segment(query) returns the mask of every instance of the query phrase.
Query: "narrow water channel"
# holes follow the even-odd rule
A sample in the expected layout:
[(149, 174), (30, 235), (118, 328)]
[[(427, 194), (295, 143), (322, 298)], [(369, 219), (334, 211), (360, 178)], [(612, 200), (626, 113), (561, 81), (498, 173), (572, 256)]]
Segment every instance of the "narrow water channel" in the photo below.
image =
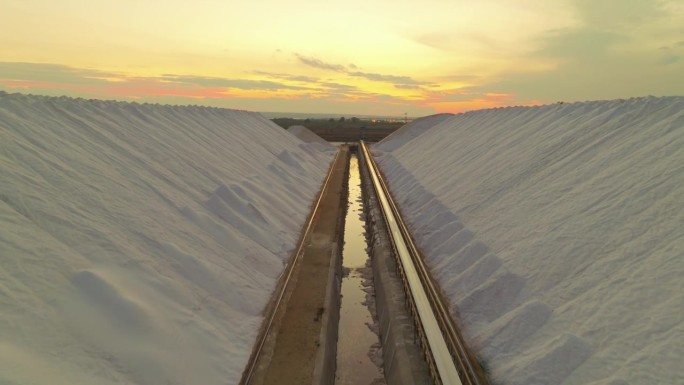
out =
[(363, 204), (361, 190), (358, 159), (356, 154), (352, 154), (350, 161), (348, 191), (348, 206), (345, 223), (344, 242), (342, 260), (343, 268), (349, 273), (343, 279), (341, 285), (341, 304), (337, 350), (337, 366), (335, 380), (337, 385), (356, 384), (362, 385), (384, 383), (382, 371), (370, 358), (379, 345), (378, 336), (370, 330), (369, 325), (373, 324), (372, 317), (366, 304), (366, 291), (363, 284), (371, 280), (370, 276), (364, 278), (364, 272), (368, 258), (363, 215)]

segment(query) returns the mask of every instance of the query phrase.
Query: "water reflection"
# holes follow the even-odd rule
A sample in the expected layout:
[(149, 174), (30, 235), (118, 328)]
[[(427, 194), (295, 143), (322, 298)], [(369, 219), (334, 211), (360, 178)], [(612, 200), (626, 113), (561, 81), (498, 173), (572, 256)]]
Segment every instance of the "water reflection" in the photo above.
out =
[(365, 267), (368, 258), (363, 218), (363, 203), (361, 199), (361, 193), (358, 158), (353, 154), (350, 161), (348, 207), (345, 224), (343, 255), (343, 266), (348, 275), (343, 278), (341, 290), (342, 294), (337, 354), (336, 384), (371, 384), (384, 383), (381, 369), (372, 361), (370, 357), (380, 356), (377, 352), (379, 341), (377, 335), (370, 330), (369, 325), (374, 324), (366, 303), (366, 290), (372, 290), (363, 286), (363, 282), (370, 283), (370, 279), (365, 279), (364, 275), (370, 275), (370, 269)]

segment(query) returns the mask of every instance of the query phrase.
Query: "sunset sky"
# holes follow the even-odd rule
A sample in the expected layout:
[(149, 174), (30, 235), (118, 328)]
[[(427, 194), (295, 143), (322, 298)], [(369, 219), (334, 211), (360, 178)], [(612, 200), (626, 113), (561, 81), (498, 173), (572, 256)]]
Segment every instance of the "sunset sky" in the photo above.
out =
[(0, 0), (0, 91), (179, 104), (197, 104), (262, 111), (421, 116), (439, 112), (455, 112), (499, 106), (684, 94), (684, 0), (416, 0), (326, 0), (239, 0)]

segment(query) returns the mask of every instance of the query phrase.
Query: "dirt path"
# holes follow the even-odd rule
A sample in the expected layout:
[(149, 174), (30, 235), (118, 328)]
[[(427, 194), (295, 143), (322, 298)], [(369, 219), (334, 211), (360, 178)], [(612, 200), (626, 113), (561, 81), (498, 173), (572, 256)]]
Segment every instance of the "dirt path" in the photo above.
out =
[(315, 359), (322, 325), (321, 318), (324, 311), (324, 300), (333, 247), (339, 247), (340, 234), (343, 230), (341, 220), (346, 203), (346, 171), (349, 159), (349, 148), (341, 148), (342, 152), (334, 165), (327, 189), (323, 193), (317, 214), (313, 221), (310, 233), (303, 241), (305, 245), (302, 258), (294, 273), (296, 277), (289, 298), (276, 328), (274, 343), (269, 353), (270, 361), (262, 365), (250, 384), (311, 384)]

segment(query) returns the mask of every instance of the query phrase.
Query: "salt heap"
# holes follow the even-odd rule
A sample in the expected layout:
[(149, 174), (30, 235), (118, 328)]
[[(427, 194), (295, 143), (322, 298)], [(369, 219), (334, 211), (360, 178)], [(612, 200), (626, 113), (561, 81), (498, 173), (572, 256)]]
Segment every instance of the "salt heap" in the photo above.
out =
[(374, 150), (387, 151), (392, 151), (402, 146), (421, 134), (428, 129), (441, 123), (454, 115), (446, 112), (442, 114), (437, 114), (419, 118), (412, 121), (402, 126), (379, 142), (374, 145)]
[(684, 169), (684, 97), (647, 98), (485, 110), (453, 116), (397, 149), (378, 157), (391, 188), (435, 276), (449, 298), (455, 315), (496, 384), (684, 384), (681, 361), (684, 356)]
[(314, 149), (257, 113), (212, 108), (167, 106), (0, 93), (0, 384), (48, 384), (216, 384), (237, 383), (248, 358), (262, 319), (261, 313), (293, 248), (334, 154)]
[(298, 137), (300, 139), (305, 142), (314, 144), (318, 145), (321, 149), (325, 149), (335, 151), (335, 147), (330, 143), (313, 132), (304, 126), (298, 125), (293, 125), (288, 128), (287, 131)]

